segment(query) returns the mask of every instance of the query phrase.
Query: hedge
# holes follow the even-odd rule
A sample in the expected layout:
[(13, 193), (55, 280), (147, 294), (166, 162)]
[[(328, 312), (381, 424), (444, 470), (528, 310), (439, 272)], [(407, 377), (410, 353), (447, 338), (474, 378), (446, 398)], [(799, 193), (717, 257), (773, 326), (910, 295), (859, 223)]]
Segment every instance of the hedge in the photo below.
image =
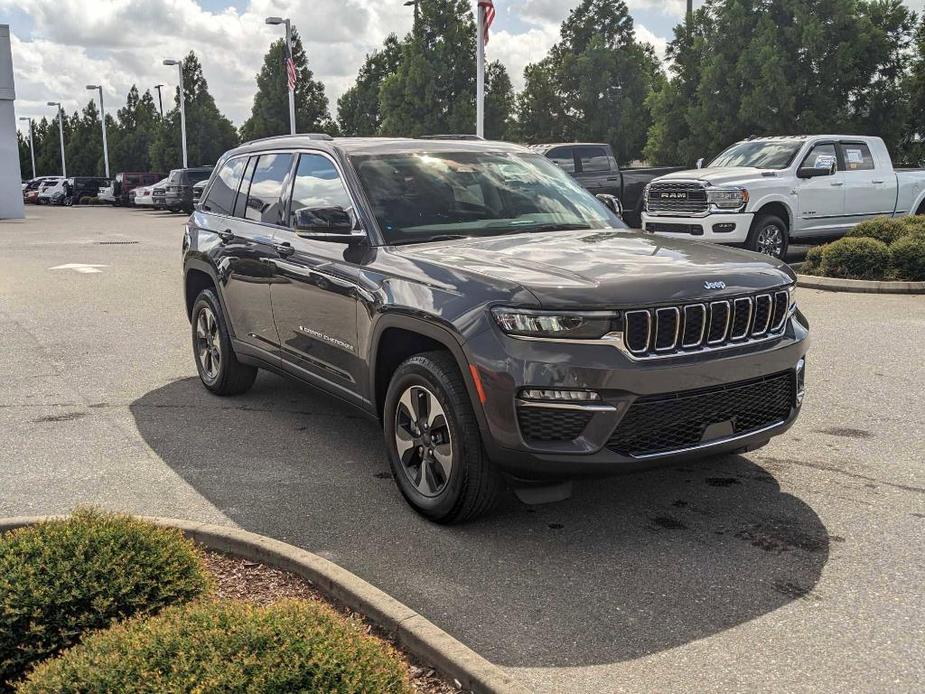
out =
[(0, 537), (0, 691), (36, 663), (76, 643), (84, 634), (130, 616), (153, 614), (168, 605), (185, 602), (209, 592), (211, 580), (197, 548), (176, 530), (163, 528), (129, 517), (86, 509), (75, 512), (71, 517), (16, 530)]
[(18, 688), (20, 694), (62, 694), (82, 692), (162, 692), (166, 694), (186, 692), (249, 692), (274, 693), (304, 692), (347, 693), (413, 692), (403, 662), (389, 645), (364, 633), (361, 624), (345, 620), (323, 604), (305, 601), (282, 601), (263, 608), (234, 601), (196, 603), (166, 609), (158, 616), (130, 621), (93, 634), (57, 658), (38, 666)]
[(889, 245), (900, 239), (913, 235), (925, 235), (925, 216), (908, 216), (898, 218), (880, 217), (865, 221), (855, 226), (846, 236), (854, 238), (873, 238)]
[(872, 280), (878, 280), (888, 276), (891, 270), (891, 255), (889, 247), (883, 242), (872, 238), (863, 238), (845, 237), (824, 247), (819, 261), (819, 270), (821, 274), (830, 277)]
[(925, 281), (925, 233), (905, 237), (894, 242), (890, 248), (892, 256), (892, 265), (896, 279), (907, 281)]

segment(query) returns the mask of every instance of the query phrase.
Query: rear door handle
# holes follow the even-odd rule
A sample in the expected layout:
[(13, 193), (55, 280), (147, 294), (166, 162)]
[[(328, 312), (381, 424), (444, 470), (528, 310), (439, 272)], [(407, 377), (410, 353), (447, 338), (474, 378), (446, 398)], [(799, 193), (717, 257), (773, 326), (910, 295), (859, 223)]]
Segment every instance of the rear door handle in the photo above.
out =
[(873, 179), (872, 184), (882, 184), (886, 181), (882, 180), (874, 180)]
[(844, 182), (834, 182), (830, 184), (832, 185), (830, 186), (836, 187), (840, 187), (844, 185)]
[(280, 257), (288, 257), (294, 254), (295, 248), (288, 242), (284, 242), (279, 244), (275, 244), (274, 247)]
[(226, 230), (217, 233), (222, 243), (223, 244), (227, 244), (231, 242), (235, 239), (235, 235), (230, 229), (226, 229)]

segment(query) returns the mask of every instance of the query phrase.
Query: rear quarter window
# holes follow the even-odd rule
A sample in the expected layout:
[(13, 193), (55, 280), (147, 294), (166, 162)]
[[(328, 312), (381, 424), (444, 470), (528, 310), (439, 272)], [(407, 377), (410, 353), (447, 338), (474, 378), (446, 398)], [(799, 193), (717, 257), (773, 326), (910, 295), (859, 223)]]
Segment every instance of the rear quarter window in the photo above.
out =
[(224, 163), (215, 178), (206, 199), (202, 204), (202, 209), (206, 211), (230, 216), (234, 213), (235, 202), (247, 162), (247, 157), (236, 157)]

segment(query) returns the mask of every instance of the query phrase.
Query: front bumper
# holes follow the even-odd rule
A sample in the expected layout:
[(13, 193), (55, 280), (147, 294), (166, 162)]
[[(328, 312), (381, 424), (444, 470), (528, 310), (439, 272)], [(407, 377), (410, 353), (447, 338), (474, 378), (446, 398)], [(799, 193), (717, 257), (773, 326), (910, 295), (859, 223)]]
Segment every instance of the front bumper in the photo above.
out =
[(642, 230), (662, 236), (681, 237), (688, 237), (695, 240), (717, 243), (745, 243), (754, 217), (752, 213), (711, 214), (703, 217), (657, 216), (643, 212), (642, 217)]
[[(604, 344), (553, 343), (518, 340), (491, 328), (465, 343), (470, 362), (477, 366), (486, 398), (482, 407), (484, 443), (490, 458), (506, 473), (521, 480), (550, 480), (627, 471), (669, 461), (754, 449), (787, 430), (798, 417), (802, 400), (802, 374), (796, 373), (808, 350), (808, 330), (798, 311), (780, 336), (764, 343), (746, 344), (716, 353), (683, 355), (653, 362), (632, 361), (617, 348)], [(725, 422), (710, 423), (699, 440), (647, 453), (621, 451), (615, 440), (634, 404), (690, 397), (697, 394), (725, 390), (736, 393), (734, 386), (789, 377), (793, 395), (774, 420), (739, 432), (732, 423), (738, 413)], [(524, 388), (587, 390), (598, 393), (600, 400), (579, 404), (525, 403), (522, 392)], [(526, 435), (521, 410), (524, 406), (550, 413), (553, 431), (571, 430), (558, 440), (537, 440)], [(584, 418), (575, 426), (557, 413), (565, 409)], [(752, 413), (743, 399), (742, 416)]]

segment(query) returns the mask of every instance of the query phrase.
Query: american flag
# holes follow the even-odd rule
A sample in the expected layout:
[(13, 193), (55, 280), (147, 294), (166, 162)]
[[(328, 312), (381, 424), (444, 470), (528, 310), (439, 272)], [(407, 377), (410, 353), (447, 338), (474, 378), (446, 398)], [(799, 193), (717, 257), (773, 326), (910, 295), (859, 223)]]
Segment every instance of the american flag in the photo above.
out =
[(287, 44), (287, 56), (285, 61), (288, 81), (288, 89), (291, 91), (295, 91), (297, 80), (297, 69), (289, 46)]
[(496, 12), (493, 4), (493, 0), (479, 0), (478, 5), (479, 11), (484, 11), (484, 44), (488, 45), (489, 39), (489, 30), (494, 20)]

